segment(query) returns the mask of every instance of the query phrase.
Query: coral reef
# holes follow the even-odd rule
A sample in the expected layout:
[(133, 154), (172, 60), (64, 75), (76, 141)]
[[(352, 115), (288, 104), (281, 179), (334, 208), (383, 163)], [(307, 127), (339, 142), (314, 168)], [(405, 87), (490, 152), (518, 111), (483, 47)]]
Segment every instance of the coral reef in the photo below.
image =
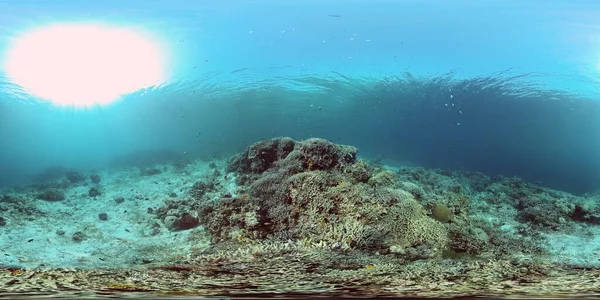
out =
[(102, 193), (98, 187), (92, 187), (88, 190), (88, 194), (89, 196), (94, 198), (100, 196)]
[[(59, 169), (48, 171), (50, 181), (5, 188), (0, 196), (0, 225), (7, 237), (5, 241), (26, 241), (18, 246), (28, 252), (2, 246), (4, 264), (19, 265), (27, 261), (40, 261), (34, 254), (47, 255), (46, 265), (61, 263), (128, 265), (166, 263), (215, 255), (224, 259), (241, 253), (247, 259), (277, 257), (281, 253), (304, 255), (318, 251), (322, 259), (345, 259), (351, 256), (363, 258), (365, 268), (372, 268), (375, 257), (392, 265), (434, 258), (462, 259), (520, 257), (561, 260), (561, 255), (582, 264), (597, 261), (592, 251), (600, 245), (600, 228), (600, 195), (575, 196), (541, 187), (516, 178), (490, 177), (474, 172), (439, 170), (410, 166), (371, 165), (357, 156), (356, 147), (335, 144), (323, 139), (294, 140), (290, 138), (277, 138), (257, 142), (228, 160), (175, 160), (172, 165), (150, 164), (140, 168), (105, 169), (102, 173)], [(82, 253), (66, 256), (54, 256), (58, 253)]]
[[(476, 172), (456, 172), (410, 167), (393, 170), (372, 167), (357, 157), (357, 149), (351, 146), (337, 145), (322, 139), (295, 141), (290, 138), (276, 138), (255, 143), (241, 153), (229, 158), (226, 171), (236, 178), (237, 190), (235, 194), (219, 192), (223, 188), (211, 180), (195, 183), (188, 193), (189, 200), (168, 201), (166, 206), (157, 210), (157, 214), (172, 231), (185, 229), (175, 225), (182, 216), (190, 215), (211, 234), (213, 243), (245, 245), (269, 240), (282, 242), (292, 240), (322, 245), (332, 251), (362, 250), (394, 255), (409, 260), (437, 257), (456, 257), (464, 255), (507, 255), (517, 253), (541, 254), (546, 251), (540, 246), (541, 236), (532, 237), (506, 229), (514, 227), (517, 231), (525, 224), (546, 228), (555, 228), (577, 220), (594, 223), (597, 212), (596, 206), (579, 204), (563, 195), (512, 179), (487, 177)], [(499, 202), (510, 206), (514, 213), (506, 218), (512, 222), (509, 228), (489, 221), (485, 214), (489, 206)]]
[(192, 197), (193, 198), (200, 201), (207, 192), (215, 191), (215, 183), (213, 182), (205, 182), (199, 181), (194, 184), (191, 189), (189, 193)]
[(92, 174), (91, 176), (90, 174), (90, 179), (92, 183), (97, 184), (99, 184), (101, 182), (101, 178), (100, 176), (96, 174)]
[(73, 184), (77, 184), (82, 182), (86, 180), (86, 176), (80, 172), (74, 171), (71, 170), (66, 173), (67, 179)]
[(0, 217), (4, 226), (8, 224), (27, 224), (28, 221), (34, 220), (44, 215), (44, 213), (34, 204), (35, 200), (31, 200), (22, 196), (14, 195), (0, 195)]
[(192, 203), (188, 201), (179, 201), (167, 200), (164, 206), (152, 212), (159, 216), (163, 221), (165, 225), (169, 230), (174, 231), (185, 230), (193, 228), (199, 225), (199, 221), (197, 215), (194, 211), (192, 207)]
[[(258, 142), (244, 152), (231, 158), (228, 165), (228, 171), (236, 173), (240, 190), (247, 192), (237, 197), (203, 205), (199, 212), (200, 222), (213, 236), (216, 241), (248, 241), (270, 239), (284, 241), (291, 239), (325, 244), (333, 250), (363, 249), (421, 258), (439, 256), (448, 244), (448, 231), (442, 223), (428, 216), (425, 209), (412, 194), (397, 187), (395, 173), (385, 170), (375, 170), (356, 158), (357, 149), (351, 146), (337, 145), (322, 139), (311, 139), (298, 142), (287, 137)], [(414, 255), (415, 250), (423, 255)]]
[(65, 199), (65, 195), (63, 191), (59, 189), (53, 188), (49, 188), (37, 194), (36, 198), (39, 199), (49, 201), (60, 201)]

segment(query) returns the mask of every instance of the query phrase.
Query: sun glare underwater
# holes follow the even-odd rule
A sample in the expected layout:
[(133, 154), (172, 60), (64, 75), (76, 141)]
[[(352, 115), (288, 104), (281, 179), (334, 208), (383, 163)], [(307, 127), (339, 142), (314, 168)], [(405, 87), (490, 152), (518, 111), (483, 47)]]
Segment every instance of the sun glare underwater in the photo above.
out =
[(4, 57), (3, 66), (7, 78), (35, 97), (50, 101), (54, 104), (60, 106), (86, 107), (109, 104), (125, 94), (164, 83), (166, 79), (166, 54), (162, 46), (148, 34), (135, 29), (96, 23), (60, 23), (40, 27), (24, 32), (13, 38)]

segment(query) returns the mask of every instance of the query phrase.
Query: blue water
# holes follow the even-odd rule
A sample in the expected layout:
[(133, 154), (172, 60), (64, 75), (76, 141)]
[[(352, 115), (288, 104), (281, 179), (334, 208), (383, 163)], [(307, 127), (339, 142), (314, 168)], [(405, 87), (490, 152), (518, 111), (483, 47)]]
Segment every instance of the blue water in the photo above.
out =
[(111, 106), (87, 110), (62, 109), (15, 94), (19, 88), (0, 80), (0, 185), (19, 183), (55, 164), (83, 169), (104, 168), (115, 156), (139, 149), (165, 149), (192, 157), (226, 157), (261, 139), (284, 135), (298, 139), (320, 137), (358, 147), (362, 156), (431, 167), (480, 171), (492, 175), (516, 176), (554, 188), (578, 194), (596, 192), (599, 187), (599, 148), (597, 87), (600, 29), (595, 13), (600, 7), (596, 1), (425, 1), (143, 1), (88, 3), (73, 1), (25, 1), (0, 3), (0, 50), (16, 34), (31, 27), (65, 21), (98, 21), (139, 27), (155, 34), (170, 52), (172, 80), (165, 86), (129, 95)]
[[(293, 291), (359, 293), (470, 294), (494, 293), (529, 294), (597, 293), (596, 273), (600, 260), (600, 2), (596, 0), (210, 0), (53, 1), (0, 1), (0, 292), (96, 291), (100, 295), (128, 291), (234, 294)], [(35, 96), (13, 79), (2, 63), (15, 39), (28, 31), (67, 22), (101, 24), (138, 30), (155, 38), (166, 56), (166, 82), (127, 93), (108, 105), (62, 106)], [(82, 74), (68, 84), (75, 91), (90, 84)], [(130, 77), (123, 66), (110, 79)], [(83, 103), (98, 95), (91, 91), (79, 99)], [(133, 52), (119, 43), (117, 53)], [(68, 72), (59, 67), (49, 78)]]

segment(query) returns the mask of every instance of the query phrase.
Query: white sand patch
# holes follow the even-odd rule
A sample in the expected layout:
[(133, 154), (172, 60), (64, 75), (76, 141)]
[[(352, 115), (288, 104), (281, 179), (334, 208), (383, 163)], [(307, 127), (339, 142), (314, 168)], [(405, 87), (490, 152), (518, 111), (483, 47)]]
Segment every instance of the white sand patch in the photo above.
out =
[[(65, 189), (66, 200), (54, 202), (34, 199), (34, 192), (24, 196), (45, 214), (31, 221), (18, 222), (19, 216), (9, 218), (6, 226), (0, 227), (0, 265), (20, 267), (40, 267), (109, 268), (183, 260), (193, 251), (206, 248), (209, 244), (209, 237), (201, 227), (179, 232), (170, 232), (152, 212), (163, 205), (165, 200), (183, 200), (194, 183), (215, 176), (215, 170), (221, 173), (217, 178), (223, 188), (218, 192), (235, 194), (235, 179), (231, 174), (224, 179), (225, 161), (217, 162), (217, 169), (209, 168), (209, 162), (197, 161), (186, 167), (187, 173), (176, 173), (172, 166), (156, 166), (163, 173), (151, 176), (141, 176), (139, 170), (134, 168), (95, 173), (103, 178), (99, 184), (88, 183), (83, 185)], [(89, 197), (89, 189), (97, 186), (103, 194), (96, 197)], [(73, 240), (78, 231), (85, 237), (79, 241)], [(101, 220), (99, 214), (107, 214), (107, 220)], [(124, 199), (120, 204), (116, 199), (120, 197)]]

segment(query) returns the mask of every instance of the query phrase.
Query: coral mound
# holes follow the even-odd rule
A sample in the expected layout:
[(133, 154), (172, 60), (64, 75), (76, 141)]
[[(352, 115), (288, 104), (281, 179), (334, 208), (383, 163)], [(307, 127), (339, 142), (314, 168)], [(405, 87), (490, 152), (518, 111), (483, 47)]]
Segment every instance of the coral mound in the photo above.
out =
[(321, 244), (325, 248), (334, 250), (354, 249), (375, 250), (380, 252), (402, 254), (417, 258), (425, 258), (439, 255), (448, 243), (448, 233), (445, 225), (429, 216), (412, 194), (397, 187), (393, 172), (373, 169), (355, 156), (358, 150), (354, 147), (334, 144), (323, 139), (310, 139), (303, 141), (295, 141), (290, 138), (277, 138), (256, 143), (229, 160), (228, 171), (236, 174), (241, 196), (225, 199), (201, 206), (199, 217), (201, 224), (213, 235), (213, 239), (218, 242), (228, 241), (247, 242), (268, 239), (284, 241), (299, 240)]
[(258, 142), (249, 147), (242, 153), (231, 158), (229, 162), (228, 172), (235, 171), (241, 174), (261, 174), (266, 171), (273, 168), (278, 169), (284, 169), (291, 174), (298, 173), (307, 170), (331, 170), (337, 167), (343, 167), (356, 161), (356, 154), (358, 150), (353, 146), (337, 145), (323, 139), (315, 138), (309, 139), (301, 142), (297, 142), (290, 138), (277, 138)]

